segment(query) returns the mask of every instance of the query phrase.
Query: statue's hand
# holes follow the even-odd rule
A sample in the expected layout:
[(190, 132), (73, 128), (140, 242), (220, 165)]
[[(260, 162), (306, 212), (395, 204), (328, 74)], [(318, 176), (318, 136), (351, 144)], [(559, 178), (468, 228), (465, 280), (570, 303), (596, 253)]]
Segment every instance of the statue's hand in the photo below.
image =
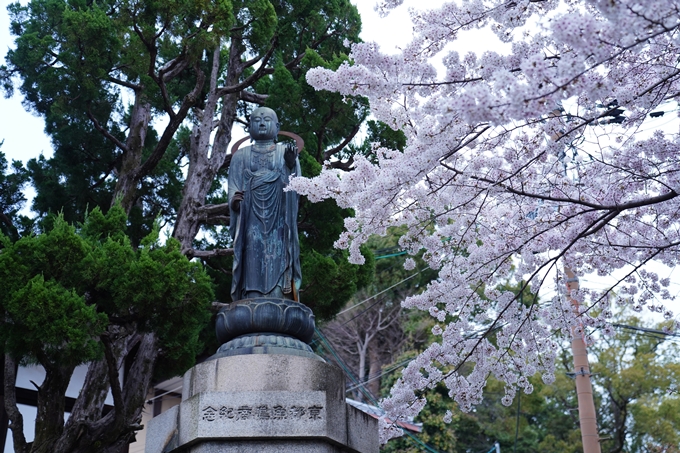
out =
[(286, 149), (284, 153), (284, 159), (287, 167), (291, 170), (295, 169), (295, 165), (297, 154), (296, 145), (292, 144), (287, 144)]
[(230, 206), (233, 211), (238, 212), (240, 211), (240, 204), (243, 200), (245, 194), (241, 191), (236, 191), (232, 197), (230, 201)]

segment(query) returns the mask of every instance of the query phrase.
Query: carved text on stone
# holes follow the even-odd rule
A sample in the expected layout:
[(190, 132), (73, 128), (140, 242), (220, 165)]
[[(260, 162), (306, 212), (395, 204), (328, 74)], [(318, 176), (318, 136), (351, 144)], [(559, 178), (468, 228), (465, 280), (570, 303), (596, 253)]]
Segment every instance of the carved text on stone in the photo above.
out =
[(317, 405), (308, 406), (296, 405), (287, 406), (277, 405), (243, 405), (235, 407), (221, 406), (218, 408), (211, 406), (203, 407), (201, 416), (202, 420), (210, 422), (220, 420), (230, 420), (234, 421), (249, 420), (318, 420), (322, 419), (322, 414), (323, 406)]

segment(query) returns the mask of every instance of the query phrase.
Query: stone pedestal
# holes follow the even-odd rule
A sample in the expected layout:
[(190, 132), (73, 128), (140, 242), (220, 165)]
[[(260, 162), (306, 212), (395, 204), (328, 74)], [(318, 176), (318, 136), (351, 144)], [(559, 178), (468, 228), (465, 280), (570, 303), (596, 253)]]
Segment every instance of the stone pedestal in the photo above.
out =
[(148, 428), (145, 453), (223, 453), (294, 453), (320, 452), (335, 453), (377, 453), (379, 449), (377, 420), (345, 403), (345, 379), (340, 370), (318, 359), (295, 355), (254, 353), (221, 357), (201, 363), (187, 372), (184, 377), (182, 403), (150, 421)]

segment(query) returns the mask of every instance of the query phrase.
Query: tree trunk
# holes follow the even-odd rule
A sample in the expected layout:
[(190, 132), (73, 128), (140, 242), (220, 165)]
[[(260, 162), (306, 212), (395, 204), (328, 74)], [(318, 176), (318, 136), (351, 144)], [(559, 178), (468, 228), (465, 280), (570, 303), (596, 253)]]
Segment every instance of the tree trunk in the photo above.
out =
[(368, 351), (369, 365), (368, 377), (368, 382), (366, 383), (366, 387), (373, 397), (373, 398), (377, 400), (380, 394), (380, 386), (381, 380), (379, 376), (382, 368), (382, 361), (380, 360), (379, 347), (376, 341), (370, 343)]
[(23, 430), (23, 417), (19, 411), (17, 406), (16, 395), (16, 382), (17, 362), (8, 354), (4, 354), (4, 380), (3, 384), (4, 388), (4, 407), (10, 423), (8, 427), (12, 430), (13, 438), (13, 444), (15, 453), (26, 453), (29, 448), (26, 441)]
[[(193, 247), (193, 241), (197, 234), (202, 222), (202, 216), (199, 210), (205, 204), (205, 199), (218, 172), (225, 162), (228, 151), (227, 147), (231, 139), (231, 131), (236, 115), (236, 109), (240, 96), (238, 92), (225, 95), (220, 99), (217, 95), (217, 73), (216, 68), (219, 64), (219, 48), (213, 59), (213, 70), (210, 81), (210, 92), (198, 123), (193, 126), (189, 156), (190, 161), (189, 169), (183, 190), (182, 199), (172, 237), (180, 241), (182, 252), (189, 255)], [(237, 84), (243, 70), (241, 59), (242, 51), (239, 39), (232, 39), (228, 69), (225, 85), (232, 86)], [(211, 148), (210, 141), (216, 114), (221, 99), (221, 111), (214, 142)]]
[[(53, 445), (52, 452), (88, 453), (94, 451), (112, 453), (117, 453), (133, 439), (136, 431), (141, 429), (140, 421), (158, 353), (157, 341), (154, 333), (140, 334), (127, 332), (124, 328), (116, 327), (109, 330), (110, 346), (114, 362), (115, 373), (113, 381), (117, 383), (120, 400), (106, 416), (102, 416), (105, 400), (111, 386), (111, 370), (105, 359), (90, 363), (83, 387), (77, 399), (72, 412), (61, 436)], [(121, 388), (118, 373), (130, 353), (134, 354), (132, 364)], [(108, 446), (104, 449), (94, 448), (96, 444)]]
[(56, 364), (43, 364), (46, 371), (46, 377), (38, 389), (36, 425), (35, 437), (32, 446), (31, 453), (52, 453), (56, 451), (54, 447), (64, 430), (65, 394), (75, 367), (67, 365), (63, 366)]
[(361, 387), (364, 384), (365, 378), (366, 365), (367, 355), (367, 350), (368, 342), (359, 340), (356, 343), (356, 345), (359, 357), (358, 372), (357, 378), (358, 382), (361, 386), (358, 387), (355, 393), (357, 399), (363, 401), (366, 399), (363, 392), (361, 392)]
[(121, 167), (118, 171), (118, 177), (112, 203), (116, 203), (119, 199), (122, 206), (126, 213), (129, 213), (136, 199), (137, 188), (140, 178), (138, 172), (141, 162), (146, 137), (151, 115), (151, 105), (142, 99), (143, 95), (137, 92), (130, 120), (130, 130), (125, 144), (126, 148), (123, 152)]

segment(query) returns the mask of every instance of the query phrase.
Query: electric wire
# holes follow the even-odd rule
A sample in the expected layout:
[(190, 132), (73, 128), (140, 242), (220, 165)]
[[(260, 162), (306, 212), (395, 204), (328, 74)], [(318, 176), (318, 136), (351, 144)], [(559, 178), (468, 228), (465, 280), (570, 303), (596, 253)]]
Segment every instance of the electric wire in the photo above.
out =
[[(397, 370), (401, 367), (409, 363), (414, 359), (407, 359), (395, 364), (384, 370), (382, 370), (373, 376), (369, 375), (367, 380), (364, 381), (362, 385), (387, 375)], [(351, 386), (347, 388), (348, 392), (356, 389), (356, 386)]]
[(416, 276), (422, 272), (421, 270), (407, 277), (393, 285), (358, 303), (341, 311), (337, 315), (342, 314), (360, 306), (361, 305), (382, 294), (407, 281)]
[(638, 331), (647, 333), (651, 333), (674, 337), (680, 337), (680, 334), (670, 332), (666, 332), (658, 330), (641, 327), (625, 325), (621, 324), (610, 324), (614, 327), (621, 328)]
[(374, 303), (370, 305), (363, 311), (354, 316), (348, 320), (342, 323), (342, 325), (345, 325), (362, 315), (366, 314), (372, 307), (384, 301), (384, 298), (378, 298)]
[(375, 260), (388, 258), (391, 257), (399, 256), (407, 254), (409, 252), (403, 251), (400, 252), (391, 254), (390, 254), (378, 256), (374, 257)]

